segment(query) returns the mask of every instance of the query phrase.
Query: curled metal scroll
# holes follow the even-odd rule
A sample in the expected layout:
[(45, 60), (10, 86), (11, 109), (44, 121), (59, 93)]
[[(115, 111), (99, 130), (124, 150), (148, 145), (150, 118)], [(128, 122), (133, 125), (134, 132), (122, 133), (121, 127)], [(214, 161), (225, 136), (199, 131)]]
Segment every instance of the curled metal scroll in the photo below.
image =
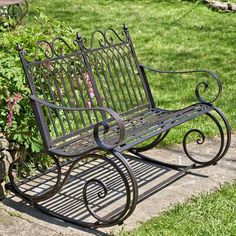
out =
[(214, 109), (222, 119), (225, 125), (227, 134), (226, 143), (225, 140), (224, 131), (222, 126), (218, 119), (211, 113), (209, 112), (205, 114), (216, 124), (220, 134), (220, 144), (218, 152), (211, 159), (207, 161), (201, 161), (197, 159), (188, 151), (187, 144), (188, 136), (189, 138), (192, 133), (198, 134), (199, 138), (198, 137), (196, 141), (197, 145), (201, 145), (205, 142), (206, 138), (205, 134), (200, 130), (198, 129), (192, 129), (188, 131), (185, 135), (183, 139), (183, 149), (186, 155), (189, 159), (200, 167), (207, 166), (213, 164), (214, 164), (224, 156), (229, 147), (230, 143), (230, 139), (231, 133), (229, 124), (225, 117), (221, 115), (223, 114), (217, 109)]
[(213, 103), (221, 96), (222, 92), (222, 83), (220, 79), (217, 75), (212, 72), (208, 70), (199, 70), (181, 71), (167, 71), (154, 69), (144, 65), (139, 65), (142, 67), (148, 70), (156, 72), (160, 74), (183, 74), (200, 73), (204, 73), (210, 75), (213, 80), (217, 83), (217, 91), (215, 97), (211, 100), (207, 101), (209, 100), (204, 99), (202, 95), (201, 94), (201, 88), (203, 88), (203, 92), (206, 92), (209, 88), (209, 84), (205, 81), (200, 82), (196, 85), (195, 90), (195, 94), (198, 101), (202, 103), (211, 104)]
[[(28, 164), (24, 161), (18, 159), (14, 161), (10, 164), (9, 171), (8, 175), (9, 175), (10, 182), (11, 183), (7, 184), (7, 188), (12, 189), (19, 195), (29, 202), (33, 203), (45, 200), (50, 198), (56, 194), (59, 190), (60, 189), (61, 177), (61, 167), (59, 162), (56, 157), (52, 156), (47, 156), (51, 158), (55, 166), (54, 169), (56, 170), (57, 174), (56, 181), (55, 185), (46, 191), (45, 190), (42, 194), (36, 195), (31, 195), (27, 194), (22, 190), (17, 182), (19, 178), (24, 182), (26, 178), (30, 177), (30, 170)], [(46, 171), (41, 169), (37, 167), (35, 168), (41, 171), (39, 172), (44, 172)]]
[(114, 162), (110, 159), (100, 155), (91, 154), (93, 155), (88, 155), (87, 158), (91, 158), (101, 159), (112, 167), (117, 173), (121, 178), (125, 187), (126, 197), (126, 202), (121, 212), (110, 217), (101, 217), (93, 211), (91, 207), (90, 208), (90, 203), (88, 199), (87, 193), (88, 187), (94, 184), (98, 184), (102, 189), (97, 193), (97, 197), (101, 199), (106, 197), (109, 190), (104, 182), (98, 179), (91, 179), (86, 182), (83, 188), (83, 200), (86, 207), (89, 213), (98, 221), (96, 224), (101, 225), (106, 225), (115, 224), (119, 222), (123, 221), (125, 216), (129, 210), (132, 199), (131, 200), (131, 195), (129, 183), (125, 174), (119, 166)]
[(110, 128), (110, 126), (108, 122), (104, 121), (98, 123), (94, 125), (94, 131), (93, 129), (94, 138), (99, 147), (100, 147), (105, 150), (111, 150), (113, 149), (120, 144), (124, 139), (125, 135), (125, 131), (123, 121), (118, 117), (112, 116), (116, 118), (116, 121), (119, 128), (120, 135), (118, 137), (117, 135), (118, 139), (116, 142), (114, 142), (111, 144), (106, 143), (105, 141), (100, 138), (100, 134), (99, 129), (100, 126), (103, 126), (104, 128), (103, 134), (107, 134), (109, 132)]
[(107, 29), (103, 31), (99, 30), (94, 31), (91, 36), (90, 40), (90, 44), (88, 46), (87, 40), (86, 38), (82, 38), (78, 33), (76, 38), (75, 43), (81, 43), (83, 49), (88, 50), (109, 46), (121, 43), (126, 43), (128, 42), (128, 38), (126, 32), (125, 34), (125, 30), (127, 30), (127, 28), (124, 28), (124, 30), (121, 34), (121, 35), (117, 33), (114, 29), (110, 28)]
[(71, 47), (64, 39), (60, 37), (56, 37), (50, 42), (43, 40), (37, 42), (36, 47), (34, 58), (34, 60), (37, 60), (37, 58), (40, 54), (40, 52), (42, 52), (45, 59), (51, 59), (55, 57), (61, 57), (67, 53), (75, 53), (76, 50)]
[[(83, 38), (77, 33), (76, 39), (73, 42), (76, 47), (80, 44), (79, 50), (78, 48), (73, 48), (67, 41), (60, 37), (56, 37), (51, 41), (42, 40), (38, 41), (35, 48), (36, 48), (34, 55), (30, 59), (26, 59), (24, 55), (24, 57), (27, 62), (34, 62), (40, 60), (40, 61), (45, 60), (50, 60), (54, 58), (61, 58), (65, 55), (70, 54), (80, 54), (83, 50), (87, 50), (109, 46), (114, 45), (118, 43), (128, 43), (127, 29), (126, 27), (120, 36), (113, 28), (109, 28), (103, 31), (97, 30), (92, 33), (89, 46), (86, 46), (87, 42), (86, 38)], [(26, 54), (24, 50), (18, 45), (17, 49), (22, 55)]]
[[(83, 186), (82, 193), (82, 198), (85, 206), (89, 213), (93, 218), (96, 221), (94, 222), (82, 220), (74, 220), (62, 215), (53, 212), (37, 203), (33, 205), (46, 212), (50, 214), (63, 220), (70, 221), (84, 227), (106, 227), (122, 223), (125, 219), (131, 215), (135, 208), (137, 203), (138, 192), (137, 183), (133, 172), (130, 166), (121, 153), (113, 152), (111, 153), (109, 152), (103, 155), (97, 154), (89, 154), (80, 157), (73, 161), (66, 173), (64, 178), (57, 190), (60, 191), (65, 184), (69, 178), (72, 172), (80, 162), (84, 165), (88, 161), (94, 160), (97, 163), (98, 160), (103, 160), (101, 161), (109, 166), (106, 170), (111, 170), (115, 172), (115, 175), (121, 179), (122, 187), (124, 184), (124, 205), (123, 203), (111, 212), (104, 216), (99, 216), (98, 212), (92, 209), (90, 199), (88, 189), (92, 186), (92, 190), (93, 198), (96, 197), (99, 199), (105, 199), (110, 193), (112, 196), (112, 188), (106, 185), (106, 179), (100, 179), (99, 175), (95, 177), (92, 177), (85, 182)], [(108, 175), (108, 181), (110, 176)], [(96, 188), (93, 188), (95, 184)]]
[[(196, 140), (197, 145), (201, 145), (205, 143), (206, 137), (202, 130), (196, 129), (192, 129), (187, 132), (184, 136), (183, 141), (183, 148), (186, 155), (194, 164), (193, 169), (201, 168), (216, 164), (227, 152), (229, 148), (231, 140), (231, 128), (227, 119), (221, 111), (220, 109), (213, 107), (212, 113), (209, 112), (205, 114), (215, 123), (215, 124), (219, 131), (220, 135), (220, 141), (219, 148), (217, 152), (210, 160), (204, 161), (199, 160), (191, 154), (188, 149), (188, 138), (193, 134), (198, 134), (198, 138)], [(168, 133), (163, 133), (162, 135), (158, 135), (156, 139), (151, 143), (143, 147), (136, 147), (129, 150), (132, 153), (140, 157), (141, 158), (151, 162), (169, 167), (175, 169), (180, 169), (188, 167), (188, 165), (176, 164), (160, 161), (156, 159), (140, 153), (154, 147), (160, 143)], [(212, 114), (213, 111), (218, 115), (217, 118)]]
[(205, 92), (209, 87), (208, 83), (205, 81), (198, 83), (195, 89), (195, 93), (196, 97), (200, 102), (204, 103), (208, 103), (212, 104), (213, 103), (221, 96), (222, 92), (222, 85), (221, 81), (218, 77), (218, 76), (213, 73), (209, 71), (207, 71), (208, 75), (209, 73), (213, 79), (217, 82), (218, 88), (218, 92), (217, 92), (215, 97), (210, 101), (206, 101), (201, 95), (200, 88), (203, 87), (203, 92)]
[(63, 56), (66, 55), (72, 55), (80, 53), (74, 48), (65, 40), (61, 37), (56, 37), (51, 41), (41, 40), (36, 43), (34, 53), (30, 54), (28, 54), (27, 50), (24, 50), (18, 43), (16, 46), (17, 51), (19, 52), (27, 63), (30, 63), (39, 61), (43, 63), (50, 61), (48, 60), (57, 59), (64, 59)]
[[(106, 113), (110, 115), (110, 120), (109, 122), (113, 123), (113, 128), (118, 129), (119, 133), (118, 136), (117, 134), (118, 139), (117, 141), (112, 143), (113, 144), (107, 144), (104, 139), (103, 141), (100, 137), (101, 133), (99, 127), (102, 126), (105, 128), (104, 130), (106, 134), (111, 128), (110, 125), (111, 124), (107, 121), (99, 122), (94, 125), (93, 135), (95, 140), (99, 146), (100, 147), (105, 150), (110, 150), (114, 149), (117, 145), (121, 144), (124, 139), (125, 135), (125, 128), (123, 120), (120, 115), (113, 110), (109, 108), (100, 107), (82, 108), (76, 108), (68, 107), (58, 106), (45, 100), (43, 100), (33, 95), (29, 96), (33, 101), (38, 103), (58, 110), (69, 111), (98, 111), (104, 114)], [(66, 153), (64, 152), (59, 154), (63, 156), (67, 156), (71, 157), (71, 154)], [(115, 121), (116, 125), (114, 125)], [(76, 153), (75, 156), (77, 155)]]

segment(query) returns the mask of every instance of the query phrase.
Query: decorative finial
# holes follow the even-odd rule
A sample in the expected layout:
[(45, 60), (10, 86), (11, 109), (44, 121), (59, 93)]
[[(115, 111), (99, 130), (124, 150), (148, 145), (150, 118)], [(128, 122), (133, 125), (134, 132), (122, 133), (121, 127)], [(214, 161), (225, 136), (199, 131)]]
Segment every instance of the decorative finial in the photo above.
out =
[(23, 49), (19, 43), (17, 43), (16, 46), (16, 50), (19, 51), (19, 52), (23, 50)]
[(81, 36), (77, 31), (76, 35), (76, 39), (78, 42), (82, 40), (82, 37)]
[(123, 24), (123, 27), (124, 31), (128, 31), (128, 26), (125, 24)]

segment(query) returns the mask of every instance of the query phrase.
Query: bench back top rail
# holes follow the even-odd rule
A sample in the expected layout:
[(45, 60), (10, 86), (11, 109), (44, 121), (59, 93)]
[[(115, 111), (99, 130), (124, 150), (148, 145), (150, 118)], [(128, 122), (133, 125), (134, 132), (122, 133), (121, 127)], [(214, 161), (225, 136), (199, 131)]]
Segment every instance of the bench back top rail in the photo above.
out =
[[(33, 95), (60, 106), (67, 107), (78, 107), (82, 108), (99, 107), (105, 107), (113, 109), (124, 117), (126, 117), (135, 112), (140, 112), (153, 106), (152, 97), (148, 85), (140, 68), (129, 33), (128, 28), (124, 25), (124, 30), (121, 37), (117, 32), (112, 29), (108, 29), (104, 31), (95, 31), (92, 35), (89, 47), (85, 39), (77, 35), (73, 46), (69, 45), (66, 41), (61, 38), (56, 38), (51, 42), (43, 41), (39, 41), (36, 46), (36, 50), (33, 59), (28, 59), (23, 49), (19, 47), (19, 53), (28, 82)], [(48, 147), (57, 142), (63, 140), (83, 131), (90, 130), (96, 122), (109, 118), (106, 113), (95, 111), (79, 111), (79, 112), (59, 110), (41, 106), (35, 103), (33, 106), (40, 128), (42, 134)]]

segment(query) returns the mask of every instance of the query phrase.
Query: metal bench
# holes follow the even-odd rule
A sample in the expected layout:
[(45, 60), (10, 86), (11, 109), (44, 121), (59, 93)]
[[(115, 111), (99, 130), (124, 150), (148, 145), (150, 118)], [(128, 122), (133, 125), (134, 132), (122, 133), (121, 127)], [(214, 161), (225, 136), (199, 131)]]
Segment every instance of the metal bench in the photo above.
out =
[[(26, 163), (22, 160), (15, 160), (11, 165), (9, 171), (9, 182), (6, 187), (26, 201), (43, 211), (55, 217), (86, 227), (104, 227), (120, 224), (131, 215), (135, 208), (136, 204), (158, 190), (154, 188), (138, 195), (138, 187), (137, 178), (155, 178), (159, 176), (148, 163), (154, 163), (157, 172), (160, 165), (164, 166), (166, 173), (170, 168), (175, 170), (176, 174), (168, 178), (158, 185), (159, 189), (186, 174), (191, 170), (216, 164), (226, 153), (229, 147), (231, 134), (229, 123), (223, 113), (211, 104), (221, 95), (222, 87), (220, 79), (213, 72), (202, 70), (172, 72), (158, 70), (139, 64), (128, 29), (125, 25), (121, 36), (111, 28), (105, 31), (97, 31), (92, 34), (90, 47), (81, 36), (77, 35), (73, 47), (61, 38), (56, 38), (51, 42), (43, 41), (37, 42), (35, 57), (30, 59), (19, 45), (18, 48), (19, 54), (32, 93), (30, 97), (34, 113), (42, 136), (44, 147), (44, 152), (35, 156), (35, 171), (30, 173)], [(209, 119), (214, 123), (220, 134), (220, 144), (215, 155), (209, 159), (199, 159), (188, 150), (188, 138), (193, 134), (198, 134), (197, 143), (200, 147), (205, 141), (205, 134), (199, 128), (194, 128), (187, 132), (183, 139), (183, 150), (191, 164), (168, 163), (149, 157), (144, 152), (160, 144), (165, 138), (171, 129), (200, 116)], [(206, 82), (198, 82), (195, 92), (198, 101), (190, 106), (176, 110), (164, 110), (156, 107), (154, 101), (145, 71), (151, 71), (160, 75), (164, 73), (182, 74), (195, 73), (210, 75), (218, 88), (215, 98), (211, 101), (205, 101), (201, 95), (201, 88), (206, 89), (208, 85)]]

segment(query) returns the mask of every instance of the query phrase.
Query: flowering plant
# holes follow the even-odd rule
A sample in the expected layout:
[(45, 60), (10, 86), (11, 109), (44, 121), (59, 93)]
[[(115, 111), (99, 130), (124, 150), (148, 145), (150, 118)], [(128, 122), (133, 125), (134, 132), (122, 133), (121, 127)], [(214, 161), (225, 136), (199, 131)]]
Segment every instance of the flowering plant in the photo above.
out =
[(40, 151), (42, 144), (41, 137), (38, 130), (28, 96), (30, 93), (21, 64), (19, 56), (17, 55), (16, 44), (19, 44), (33, 52), (35, 47), (35, 43), (40, 40), (48, 40), (48, 41), (58, 35), (64, 35), (73, 37), (75, 33), (63, 23), (59, 22), (49, 18), (45, 15), (41, 11), (36, 19), (38, 24), (28, 28), (21, 26), (17, 27), (13, 30), (10, 31), (6, 28), (0, 25), (0, 36), (1, 40), (0, 47), (0, 133), (4, 133), (8, 140), (16, 142), (20, 144), (25, 148), (31, 151), (36, 152)]

